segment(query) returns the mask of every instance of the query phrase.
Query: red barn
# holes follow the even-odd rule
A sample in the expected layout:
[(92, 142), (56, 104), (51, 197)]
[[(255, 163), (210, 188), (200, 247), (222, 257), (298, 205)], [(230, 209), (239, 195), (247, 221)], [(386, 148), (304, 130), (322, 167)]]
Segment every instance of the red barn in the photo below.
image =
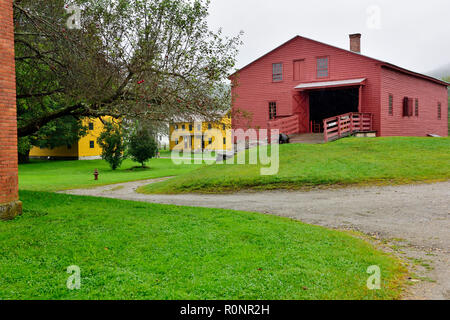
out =
[(447, 87), (448, 83), (428, 76), (407, 70), (389, 63), (374, 59), (360, 54), (360, 34), (352, 34), (350, 38), (350, 51), (303, 37), (297, 36), (249, 64), (231, 76), (233, 100), (233, 128), (275, 128), (286, 134), (325, 132), (325, 140), (357, 132), (373, 132), (380, 136), (426, 136), (427, 134), (448, 135), (447, 114), (448, 110)]

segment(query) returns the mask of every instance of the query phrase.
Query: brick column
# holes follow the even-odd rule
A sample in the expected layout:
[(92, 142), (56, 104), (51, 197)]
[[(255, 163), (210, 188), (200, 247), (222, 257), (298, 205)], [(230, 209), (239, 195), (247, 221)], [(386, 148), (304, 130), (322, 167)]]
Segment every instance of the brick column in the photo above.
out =
[(12, 4), (13, 0), (0, 0), (0, 219), (11, 219), (21, 213), (22, 206), (20, 201), (18, 201), (18, 178), (17, 129), (16, 106), (15, 70), (14, 49), (13, 9)]

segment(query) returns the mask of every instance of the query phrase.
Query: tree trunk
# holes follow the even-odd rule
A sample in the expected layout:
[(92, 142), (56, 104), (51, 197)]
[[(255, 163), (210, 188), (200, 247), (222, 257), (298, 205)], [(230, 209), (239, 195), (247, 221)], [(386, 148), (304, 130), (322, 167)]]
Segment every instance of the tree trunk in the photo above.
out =
[(21, 164), (28, 163), (30, 159), (29, 155), (30, 151), (29, 149), (26, 153), (18, 153), (18, 158), (19, 164)]

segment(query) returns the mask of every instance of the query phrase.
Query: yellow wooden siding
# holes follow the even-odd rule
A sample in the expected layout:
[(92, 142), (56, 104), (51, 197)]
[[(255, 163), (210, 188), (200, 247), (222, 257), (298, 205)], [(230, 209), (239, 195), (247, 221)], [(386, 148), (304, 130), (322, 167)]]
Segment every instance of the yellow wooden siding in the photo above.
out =
[[(52, 149), (47, 148), (43, 148), (33, 147), (30, 152), (30, 157), (72, 157), (76, 158), (93, 157), (100, 157), (102, 152), (101, 148), (98, 144), (97, 140), (103, 130), (103, 124), (101, 120), (97, 118), (86, 118), (82, 120), (84, 125), (88, 128), (87, 135), (79, 139), (78, 143), (75, 143), (69, 148), (66, 146), (57, 147)], [(112, 117), (101, 117), (105, 121), (111, 121)], [(89, 123), (92, 123), (93, 128), (91, 131), (89, 128)], [(93, 143), (94, 148), (91, 148), (91, 140)]]
[[(231, 118), (227, 115), (222, 118), (219, 122), (202, 122), (202, 126), (200, 129), (196, 127), (199, 123), (179, 122), (171, 124), (169, 128), (170, 138), (175, 130), (179, 137), (178, 140), (179, 149), (187, 151), (195, 151), (201, 149), (201, 138), (194, 135), (200, 133), (204, 134), (204, 146), (206, 150), (218, 151), (223, 150), (231, 150), (232, 146), (231, 127)], [(220, 131), (223, 138), (218, 140), (208, 134), (208, 131), (211, 126), (211, 129), (216, 129)], [(173, 150), (177, 144), (171, 138), (170, 143), (170, 150)], [(191, 141), (185, 141), (186, 136)], [(212, 139), (212, 143), (208, 143), (210, 138)], [(224, 137), (226, 141), (222, 141)], [(177, 129), (174, 129), (176, 125)]]

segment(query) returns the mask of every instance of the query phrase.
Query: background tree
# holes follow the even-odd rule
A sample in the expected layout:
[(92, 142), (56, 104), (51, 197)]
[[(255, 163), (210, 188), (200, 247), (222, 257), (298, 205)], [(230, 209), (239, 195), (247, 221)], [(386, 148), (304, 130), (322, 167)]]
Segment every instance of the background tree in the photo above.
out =
[(109, 164), (112, 170), (115, 170), (120, 167), (124, 159), (124, 153), (125, 149), (124, 142), (123, 131), (120, 123), (115, 123), (111, 121), (104, 121), (104, 129), (97, 140), (98, 144), (102, 149), (102, 159), (106, 160)]
[(142, 167), (145, 167), (145, 163), (152, 158), (155, 157), (158, 151), (158, 146), (155, 140), (154, 135), (149, 129), (141, 128), (136, 130), (130, 135), (128, 145), (128, 153), (133, 161), (140, 163)]
[[(64, 116), (70, 116), (76, 119), (109, 115), (116, 117), (139, 118), (156, 123), (170, 121), (174, 115), (188, 117), (196, 115), (217, 116), (230, 107), (230, 91), (224, 89), (223, 84), (234, 65), (240, 35), (230, 38), (209, 30), (206, 20), (208, 13), (209, 0), (76, 0), (66, 2), (62, 0), (14, 0), (14, 8), (17, 80), (17, 99), (20, 106), (18, 116), (18, 133), (20, 138), (34, 134), (49, 122)], [(70, 15), (66, 13), (64, 5), (78, 4), (81, 9), (80, 29), (69, 29), (66, 25)]]

